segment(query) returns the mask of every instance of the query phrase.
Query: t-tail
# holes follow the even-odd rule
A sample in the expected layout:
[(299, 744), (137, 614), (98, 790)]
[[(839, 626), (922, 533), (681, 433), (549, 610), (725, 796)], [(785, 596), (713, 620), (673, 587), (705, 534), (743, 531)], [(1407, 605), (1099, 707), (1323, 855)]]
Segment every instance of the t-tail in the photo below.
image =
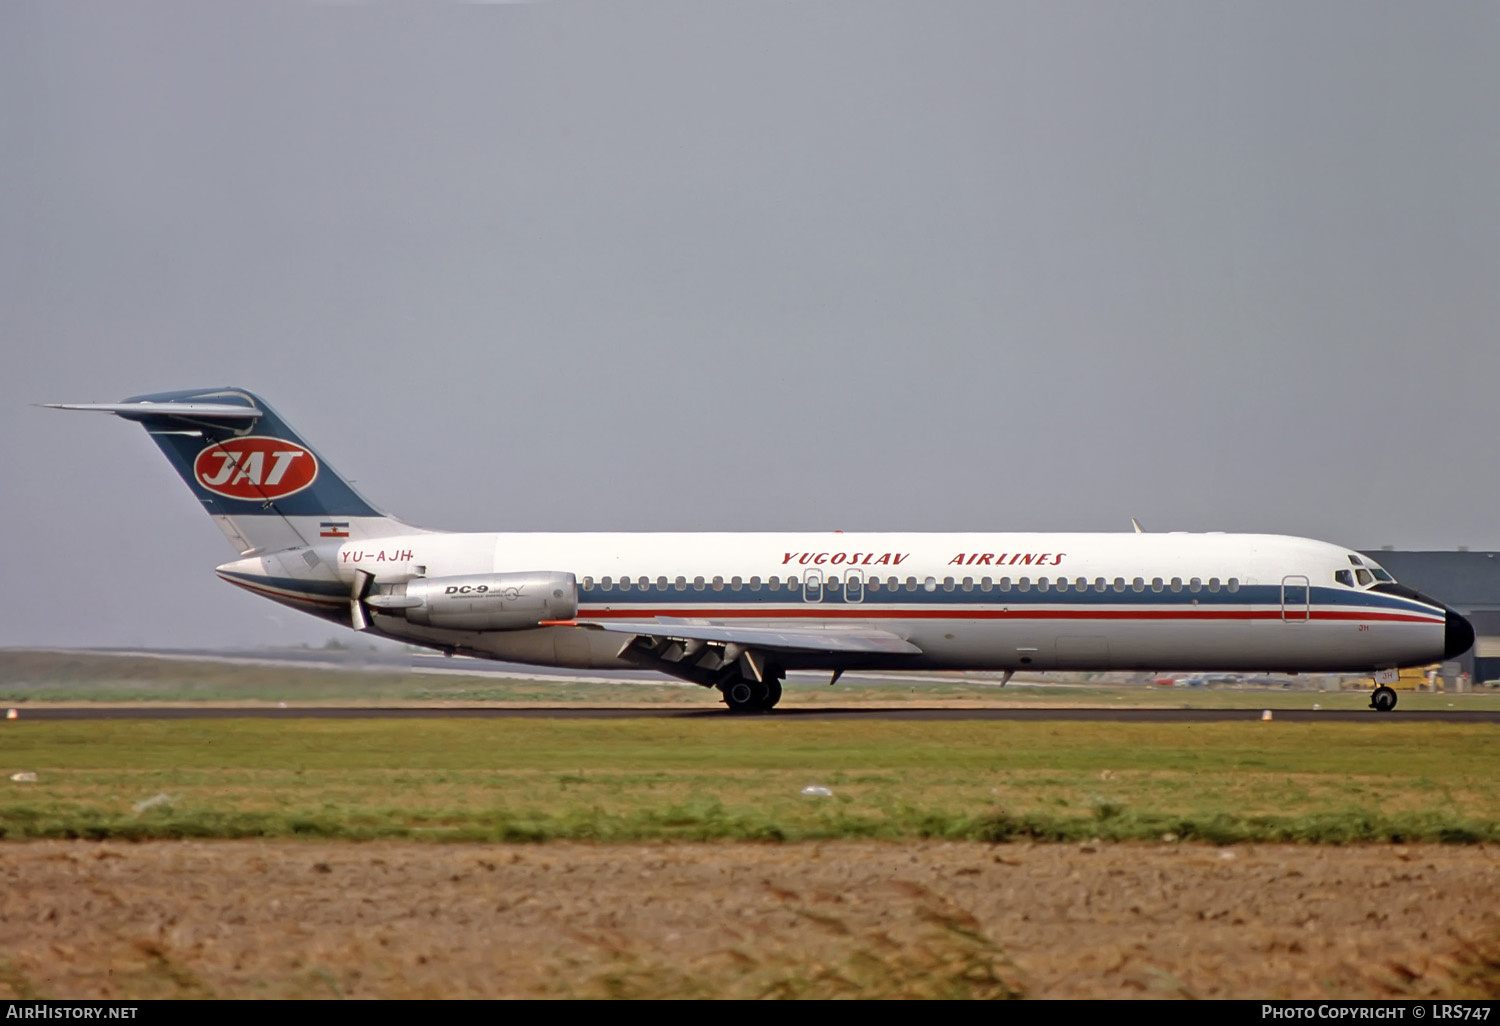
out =
[(242, 557), (316, 546), (333, 539), (365, 538), (414, 533), (415, 529), (376, 510), (257, 395), (236, 387), (147, 394), (108, 404), (42, 404), (52, 408), (103, 412), (141, 423)]

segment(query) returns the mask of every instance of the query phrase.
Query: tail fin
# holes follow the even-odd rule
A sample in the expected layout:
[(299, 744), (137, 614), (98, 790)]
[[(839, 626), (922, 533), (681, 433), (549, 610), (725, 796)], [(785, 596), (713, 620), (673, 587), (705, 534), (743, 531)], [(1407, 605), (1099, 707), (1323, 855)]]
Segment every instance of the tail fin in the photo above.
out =
[(235, 548), (245, 554), (316, 545), (321, 539), (376, 536), (414, 530), (376, 510), (343, 479), (259, 397), (238, 387), (158, 393), (132, 397), (115, 404), (43, 404), (53, 408), (107, 412), (142, 424)]

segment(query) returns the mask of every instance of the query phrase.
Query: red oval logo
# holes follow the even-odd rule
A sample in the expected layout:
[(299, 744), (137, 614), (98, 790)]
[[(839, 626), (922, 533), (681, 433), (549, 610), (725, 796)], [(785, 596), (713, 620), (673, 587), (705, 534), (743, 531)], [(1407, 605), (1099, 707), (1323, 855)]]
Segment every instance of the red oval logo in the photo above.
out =
[(284, 498), (309, 487), (318, 475), (318, 463), (313, 453), (300, 445), (283, 439), (264, 436), (248, 436), (213, 444), (202, 450), (195, 459), (194, 472), (197, 482), (206, 489), (219, 495), (239, 500), (260, 501)]

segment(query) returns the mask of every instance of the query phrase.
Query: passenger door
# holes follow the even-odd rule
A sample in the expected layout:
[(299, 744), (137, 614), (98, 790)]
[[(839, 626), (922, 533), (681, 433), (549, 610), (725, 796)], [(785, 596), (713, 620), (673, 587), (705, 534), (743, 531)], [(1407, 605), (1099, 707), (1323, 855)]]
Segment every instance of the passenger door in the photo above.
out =
[(1282, 582), (1282, 621), (1289, 623), (1307, 622), (1310, 614), (1310, 589), (1308, 577), (1299, 575), (1285, 576)]

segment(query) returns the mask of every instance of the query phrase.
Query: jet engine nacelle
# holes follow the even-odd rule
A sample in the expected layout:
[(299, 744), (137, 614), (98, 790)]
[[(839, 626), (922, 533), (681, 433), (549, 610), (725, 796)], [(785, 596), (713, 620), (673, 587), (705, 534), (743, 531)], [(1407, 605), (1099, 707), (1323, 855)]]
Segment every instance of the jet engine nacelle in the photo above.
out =
[(516, 630), (536, 627), (543, 621), (572, 619), (577, 613), (576, 579), (572, 573), (538, 571), (415, 579), (389, 593), (370, 595), (365, 604), (382, 611), (403, 613), (410, 622), (424, 626), (473, 630)]

